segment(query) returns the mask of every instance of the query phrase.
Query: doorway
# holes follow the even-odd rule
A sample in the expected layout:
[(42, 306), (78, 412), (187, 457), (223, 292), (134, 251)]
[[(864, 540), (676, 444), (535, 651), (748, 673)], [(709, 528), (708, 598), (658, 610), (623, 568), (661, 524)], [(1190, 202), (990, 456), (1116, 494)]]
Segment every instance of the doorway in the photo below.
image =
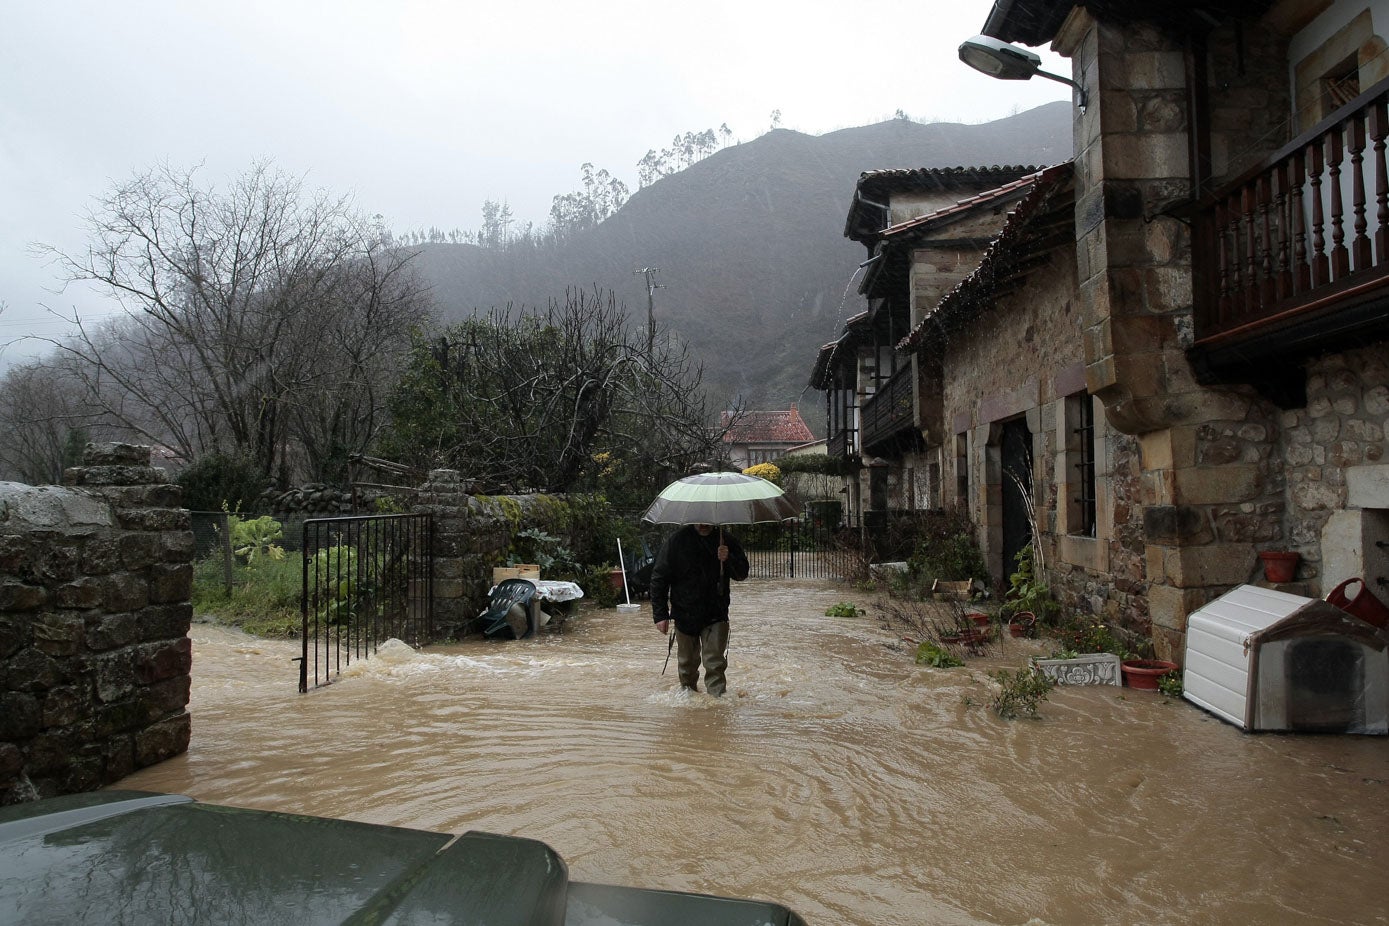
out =
[(1016, 570), (1016, 555), (1033, 541), (1030, 511), (1033, 485), (1032, 468), (1032, 436), (1025, 418), (1019, 417), (1002, 423), (1000, 429), (1000, 460), (1002, 468), (1002, 520), (1001, 567), (1000, 576), (1005, 585), (1008, 577)]

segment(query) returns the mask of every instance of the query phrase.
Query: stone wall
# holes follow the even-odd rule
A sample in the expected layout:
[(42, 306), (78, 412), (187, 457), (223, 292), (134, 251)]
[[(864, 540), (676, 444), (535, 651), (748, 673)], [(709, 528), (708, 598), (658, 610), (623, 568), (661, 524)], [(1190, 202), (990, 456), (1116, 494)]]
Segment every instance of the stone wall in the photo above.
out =
[(1389, 517), (1389, 465), (1385, 462), (1389, 424), (1389, 345), (1381, 344), (1346, 353), (1321, 357), (1309, 364), (1307, 382), (1308, 406), (1280, 413), (1282, 464), (1287, 496), (1287, 528), (1283, 546), (1301, 554), (1298, 578), (1308, 581), (1322, 595), (1341, 580), (1355, 576), (1367, 578), (1381, 599), (1389, 600), (1386, 589), (1373, 584), (1380, 577), (1389, 578), (1383, 566), (1385, 551), (1374, 542), (1385, 539), (1383, 521)]
[(0, 482), (0, 805), (99, 788), (140, 768), (185, 752), (188, 742), (191, 650), (189, 638), (193, 543), (187, 512), (179, 508), (179, 489), (149, 464), (148, 447), (109, 444), (88, 446), (83, 465), (64, 474), (69, 487), (36, 487)]
[(541, 495), (484, 497), (469, 494), (470, 485), (454, 470), (433, 470), (420, 490), (413, 511), (433, 515), (434, 595), (434, 621), (437, 636), (442, 640), (458, 636), (466, 624), (484, 609), (491, 583), (491, 570), (496, 563), (505, 562), (519, 530), (533, 528), (561, 537), (565, 535), (568, 507), (556, 497)]

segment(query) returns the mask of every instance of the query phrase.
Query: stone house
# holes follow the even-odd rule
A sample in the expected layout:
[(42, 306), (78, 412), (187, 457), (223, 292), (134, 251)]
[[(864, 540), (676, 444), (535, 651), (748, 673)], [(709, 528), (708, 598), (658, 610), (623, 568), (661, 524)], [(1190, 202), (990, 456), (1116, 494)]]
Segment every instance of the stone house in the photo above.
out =
[(939, 460), (923, 453), (926, 444), (917, 425), (923, 400), (928, 404), (935, 392), (912, 356), (894, 348), (945, 293), (974, 267), (1002, 223), (1008, 206), (1024, 194), (1035, 166), (865, 171), (856, 186), (843, 233), (866, 246), (867, 258), (858, 290), (867, 299), (868, 310), (847, 320), (838, 338), (820, 348), (809, 385), (826, 393), (827, 454), (863, 465), (847, 482), (846, 522), (851, 526), (882, 522), (892, 512), (937, 507), (941, 501)]
[(750, 411), (739, 414), (724, 411), (721, 416), (720, 428), (723, 433), (722, 442), (723, 456), (729, 465), (741, 470), (760, 463), (772, 462), (789, 451), (814, 441), (814, 435), (801, 416), (796, 406), (787, 410), (765, 411)]
[(1070, 59), (1077, 87), (1074, 166), (1043, 171), (976, 269), (896, 346), (926, 369), (940, 354), (939, 415), (918, 397), (915, 425), (943, 471), (942, 499), (971, 504), (992, 561), (1002, 560), (1010, 535), (1007, 478), (1010, 439), (1030, 451), (1032, 484), (1025, 488), (1054, 587), (1074, 609), (1104, 613), (1150, 636), (1160, 657), (1182, 657), (1187, 615), (1233, 586), (1261, 579), (1257, 552), (1282, 548), (1302, 555), (1292, 591), (1322, 596), (1343, 579), (1361, 575), (1382, 598), (1389, 597), (1389, 465), (1383, 462), (1389, 413), (1389, 79), (1389, 2), (1252, 2), (1216, 5), (997, 0), (982, 31), (1002, 41), (1051, 47)]

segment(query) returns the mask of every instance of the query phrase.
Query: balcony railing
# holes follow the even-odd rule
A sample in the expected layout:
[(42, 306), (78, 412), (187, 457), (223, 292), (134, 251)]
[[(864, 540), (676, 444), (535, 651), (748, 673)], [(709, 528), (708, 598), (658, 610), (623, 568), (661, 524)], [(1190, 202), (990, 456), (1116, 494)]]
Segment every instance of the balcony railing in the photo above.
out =
[(852, 430), (840, 430), (830, 434), (827, 439), (827, 455), (832, 459), (847, 459), (854, 450), (854, 446), (852, 438)]
[(912, 366), (908, 364), (897, 371), (864, 404), (862, 414), (863, 446), (867, 451), (891, 441), (906, 433), (915, 434)]
[(1193, 222), (1196, 278), (1195, 332), (1198, 346), (1215, 346), (1273, 326), (1317, 315), (1352, 301), (1363, 302), (1389, 284), (1389, 173), (1385, 153), (1389, 124), (1389, 79), (1375, 86), (1217, 193)]

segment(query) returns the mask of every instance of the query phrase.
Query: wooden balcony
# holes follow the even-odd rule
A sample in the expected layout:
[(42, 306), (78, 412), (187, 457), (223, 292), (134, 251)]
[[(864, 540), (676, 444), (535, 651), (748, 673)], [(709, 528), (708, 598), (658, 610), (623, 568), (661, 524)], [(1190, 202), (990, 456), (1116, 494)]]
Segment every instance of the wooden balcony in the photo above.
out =
[(855, 449), (852, 437), (853, 432), (849, 430), (839, 430), (828, 435), (826, 453), (832, 459), (848, 459)]
[(895, 452), (919, 443), (920, 438), (914, 421), (913, 382), (913, 367), (908, 364), (893, 374), (863, 406), (862, 417), (863, 436), (862, 445), (866, 451), (878, 454)]
[(1204, 380), (1250, 378), (1272, 361), (1289, 360), (1321, 350), (1339, 349), (1384, 334), (1384, 301), (1389, 298), (1389, 172), (1385, 152), (1389, 124), (1389, 81), (1383, 81), (1201, 203), (1193, 222), (1195, 363)]

